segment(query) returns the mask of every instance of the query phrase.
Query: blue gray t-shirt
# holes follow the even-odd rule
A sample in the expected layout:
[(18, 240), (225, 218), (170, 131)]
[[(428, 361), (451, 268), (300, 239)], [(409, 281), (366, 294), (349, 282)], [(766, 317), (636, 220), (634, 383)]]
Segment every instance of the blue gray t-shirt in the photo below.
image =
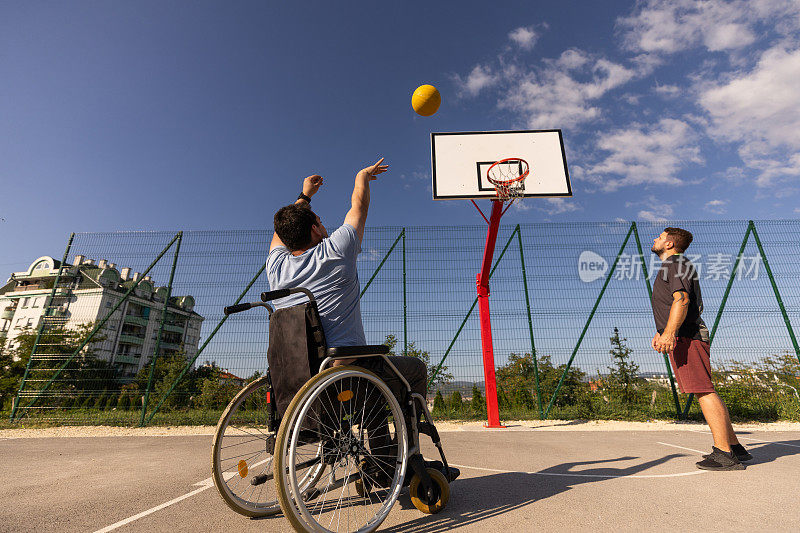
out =
[[(278, 246), (270, 252), (266, 264), (268, 280), (271, 290), (300, 287), (310, 290), (316, 299), (328, 347), (367, 345), (361, 316), (359, 295), (360, 291), (356, 265), (357, 256), (361, 249), (355, 228), (348, 224), (344, 224), (316, 246), (294, 257), (285, 246)], [(300, 304), (308, 300), (304, 295), (299, 294), (275, 301), (275, 306), (279, 308)]]

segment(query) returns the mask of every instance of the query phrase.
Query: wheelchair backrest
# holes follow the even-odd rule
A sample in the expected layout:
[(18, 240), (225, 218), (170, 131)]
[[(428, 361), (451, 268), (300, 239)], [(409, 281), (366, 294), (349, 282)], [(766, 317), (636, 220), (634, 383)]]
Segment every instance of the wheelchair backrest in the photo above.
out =
[(269, 343), (267, 357), (278, 416), (282, 416), (295, 394), (311, 377), (319, 371), (319, 367), (325, 356), (326, 343), (316, 303), (312, 302), (276, 310), (270, 315), (269, 332)]

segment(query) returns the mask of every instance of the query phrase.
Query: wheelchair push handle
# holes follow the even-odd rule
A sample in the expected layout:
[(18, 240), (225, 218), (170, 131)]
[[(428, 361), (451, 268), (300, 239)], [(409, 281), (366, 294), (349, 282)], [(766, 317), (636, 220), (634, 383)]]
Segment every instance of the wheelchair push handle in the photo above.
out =
[(224, 307), (224, 314), (229, 315), (240, 312), (248, 310), (252, 308), (252, 303), (242, 303)]
[(302, 293), (306, 295), (311, 302), (315, 301), (313, 294), (307, 289), (299, 287), (298, 288), (286, 289), (282, 289), (271, 291), (261, 293), (261, 301), (266, 302), (276, 299), (284, 298), (289, 296), (292, 294)]

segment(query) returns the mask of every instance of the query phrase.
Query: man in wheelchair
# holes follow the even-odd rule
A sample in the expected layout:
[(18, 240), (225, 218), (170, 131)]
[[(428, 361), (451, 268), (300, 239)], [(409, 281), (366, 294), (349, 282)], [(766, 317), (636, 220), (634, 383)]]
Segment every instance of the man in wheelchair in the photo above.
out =
[[(329, 235), (321, 220), (310, 208), (311, 199), (323, 184), (323, 178), (317, 174), (304, 179), (302, 192), (295, 203), (279, 209), (273, 218), (275, 229), (266, 266), (270, 289), (275, 290), (301, 287), (309, 290), (316, 299), (321, 323), (328, 348), (363, 346), (367, 344), (361, 317), (360, 302), (360, 289), (356, 265), (361, 246), (370, 200), (370, 182), (389, 169), (381, 160), (357, 172), (351, 200), (351, 207), (345, 217), (344, 224)], [(405, 385), (382, 357), (336, 359), (333, 366), (354, 365), (370, 371), (383, 380), (401, 404), (410, 402)], [(427, 370), (424, 363), (415, 357), (389, 356), (388, 360), (409, 384), (412, 393), (427, 398)], [(370, 447), (374, 450), (393, 446), (386, 418), (373, 422), (368, 429)], [(275, 301), (277, 309), (302, 304), (306, 300), (302, 293)], [(446, 475), (452, 480), (459, 474), (455, 468), (446, 468), (441, 461), (425, 461), (424, 467), (447, 471)], [(413, 426), (421, 433), (436, 432), (429, 423), (406, 419), (406, 426), (410, 432)], [(380, 479), (380, 470), (374, 465), (363, 465), (363, 468), (376, 470), (376, 477)], [(391, 477), (391, 473), (384, 472), (383, 477)]]

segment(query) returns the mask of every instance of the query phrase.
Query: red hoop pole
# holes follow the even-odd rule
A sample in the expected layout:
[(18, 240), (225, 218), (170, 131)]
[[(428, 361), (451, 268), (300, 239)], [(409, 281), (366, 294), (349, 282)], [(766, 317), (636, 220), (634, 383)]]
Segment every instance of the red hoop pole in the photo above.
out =
[(490, 294), (488, 282), (500, 219), (502, 215), (503, 201), (492, 200), (492, 208), (482, 264), (481, 271), (476, 277), (477, 292), (479, 301), (479, 308), (485, 383), (485, 390), (487, 409), (487, 428), (505, 428), (500, 424), (493, 350), (489, 302), (488, 298)]

